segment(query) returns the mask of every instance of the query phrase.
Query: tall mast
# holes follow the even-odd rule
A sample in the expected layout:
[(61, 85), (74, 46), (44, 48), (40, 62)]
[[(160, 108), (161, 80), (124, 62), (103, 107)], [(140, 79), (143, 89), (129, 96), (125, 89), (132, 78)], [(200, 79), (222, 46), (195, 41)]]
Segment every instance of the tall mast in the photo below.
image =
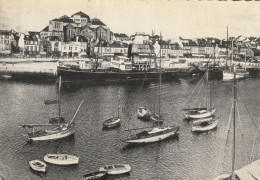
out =
[(58, 123), (60, 123), (61, 111), (61, 76), (59, 76), (59, 80), (58, 95)]
[(233, 78), (234, 83), (233, 88), (234, 86), (234, 92), (233, 107), (233, 142), (232, 157), (232, 175), (233, 179), (235, 175), (234, 173), (235, 167), (234, 168), (235, 164), (235, 117), (236, 113), (235, 109), (236, 111), (237, 101), (237, 94), (236, 79), (236, 73), (234, 70), (234, 80)]
[[(160, 109), (161, 111), (160, 105), (160, 101), (161, 101), (160, 97), (161, 87), (161, 42), (160, 45), (160, 61), (159, 65), (160, 63), (159, 68), (159, 115), (158, 120), (160, 116)], [(160, 34), (160, 42), (162, 38), (161, 37), (161, 31)]]
[(117, 104), (118, 110), (118, 116), (116, 117), (121, 117), (119, 116), (120, 114), (120, 107), (119, 103), (120, 97), (120, 89), (119, 91)]
[[(228, 38), (229, 40), (228, 33), (228, 25), (227, 27), (227, 53), (229, 49), (229, 47), (228, 49), (229, 43)], [(226, 59), (226, 66), (225, 64), (226, 67), (225, 67), (227, 71), (227, 58)], [(228, 52), (227, 55), (229, 54)]]
[(211, 83), (210, 78), (210, 74), (208, 71), (208, 77), (209, 91), (209, 110), (211, 111), (212, 110), (211, 99)]
[(244, 72), (246, 72), (246, 53), (248, 49), (247, 49), (245, 53), (245, 57), (244, 68)]
[(230, 67), (232, 71), (233, 59), (233, 40), (232, 40), (231, 53), (231, 62)]

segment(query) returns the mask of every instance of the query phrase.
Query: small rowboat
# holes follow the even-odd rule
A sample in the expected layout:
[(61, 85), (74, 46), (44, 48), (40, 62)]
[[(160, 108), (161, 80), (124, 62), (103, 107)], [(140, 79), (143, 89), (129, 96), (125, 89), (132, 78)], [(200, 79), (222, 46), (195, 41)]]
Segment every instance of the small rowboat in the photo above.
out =
[(39, 160), (33, 160), (29, 162), (30, 167), (34, 170), (37, 171), (42, 172), (46, 172), (46, 169), (47, 165), (43, 162)]
[(120, 121), (120, 117), (115, 117), (111, 118), (107, 120), (103, 123), (103, 128), (111, 128), (119, 126), (121, 122)]
[(216, 119), (215, 121), (205, 122), (202, 123), (198, 125), (194, 125), (192, 128), (192, 131), (203, 132), (211, 130), (217, 127), (217, 125), (218, 121)]
[(79, 162), (79, 157), (73, 155), (63, 154), (46, 154), (44, 157), (44, 161), (45, 161), (52, 164), (61, 165), (69, 165), (78, 164)]
[(100, 171), (96, 171), (98, 172), (94, 172), (89, 174), (83, 175), (83, 178), (81, 179), (86, 180), (106, 180), (108, 175), (108, 174), (105, 170), (104, 172)]
[(99, 171), (105, 171), (110, 175), (115, 175), (127, 173), (131, 171), (131, 168), (129, 164), (117, 164), (113, 165), (109, 165), (102, 167), (100, 167)]
[(185, 112), (184, 115), (187, 117), (185, 118), (195, 119), (199, 119), (209, 117), (213, 115), (215, 113), (216, 109), (212, 109), (211, 111), (207, 110), (201, 110), (189, 112)]

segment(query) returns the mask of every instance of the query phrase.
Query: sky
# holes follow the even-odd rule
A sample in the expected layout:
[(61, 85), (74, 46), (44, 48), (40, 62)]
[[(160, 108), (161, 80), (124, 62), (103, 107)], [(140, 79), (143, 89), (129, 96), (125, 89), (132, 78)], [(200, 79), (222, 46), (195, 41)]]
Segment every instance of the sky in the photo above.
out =
[(164, 38), (175, 38), (180, 36), (184, 38), (216, 37), (222, 39), (226, 38), (227, 26), (229, 27), (229, 36), (239, 36), (239, 35), (260, 37), (260, 3), (251, 1), (230, 1), (226, 2), (220, 1), (204, 1), (164, 0), (72, 0), (0, 0), (0, 29), (13, 29), (17, 31), (40, 31), (47, 26), (50, 20), (66, 15), (70, 16), (76, 12), (81, 11), (87, 14), (92, 18), (98, 18), (103, 22), (115, 33), (124, 33), (128, 35), (136, 34), (134, 32), (143, 32), (151, 34), (153, 29), (157, 35), (161, 33)]

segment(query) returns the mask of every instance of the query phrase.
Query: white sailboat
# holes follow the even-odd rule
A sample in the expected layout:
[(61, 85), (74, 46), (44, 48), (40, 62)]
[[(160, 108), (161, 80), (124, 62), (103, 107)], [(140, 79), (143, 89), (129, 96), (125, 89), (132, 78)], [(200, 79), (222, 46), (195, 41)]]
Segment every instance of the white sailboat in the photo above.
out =
[[(182, 109), (182, 111), (186, 118), (191, 119), (195, 119), (208, 118), (215, 114), (216, 109), (214, 108), (212, 108), (211, 101), (211, 83), (208, 83), (209, 77), (209, 73), (208, 68), (207, 68), (205, 76), (206, 80), (206, 108), (204, 107), (194, 108)], [(208, 101), (208, 90), (209, 92), (209, 104)], [(210, 86), (208, 89), (208, 85)]]
[[(158, 112), (159, 113), (155, 112), (155, 110), (154, 108), (154, 112), (151, 114), (150, 119), (151, 120), (156, 122), (163, 123), (163, 119), (161, 115), (161, 44), (160, 47), (160, 59), (159, 63), (160, 61), (159, 66), (159, 90), (158, 95), (159, 93), (158, 98)], [(161, 38), (160, 39), (161, 41)]]
[(120, 126), (121, 122), (120, 113), (120, 107), (119, 103), (120, 95), (120, 91), (119, 91), (117, 103), (117, 116), (111, 118), (106, 120), (103, 124), (103, 128), (112, 128)]
[[(138, 133), (133, 137), (124, 141), (125, 143), (132, 144), (142, 144), (156, 142), (163, 140), (176, 135), (180, 128), (179, 126), (169, 126), (165, 127), (155, 127), (149, 130), (144, 130), (139, 133)], [(151, 116), (150, 119), (157, 122), (163, 122), (163, 120), (160, 114), (160, 100), (161, 82), (161, 58), (160, 58), (159, 77), (159, 112), (157, 113), (154, 112)], [(161, 55), (161, 50), (160, 53)]]
[[(235, 72), (235, 65), (233, 63), (233, 39), (232, 41), (231, 52), (231, 56), (230, 71), (223, 71), (223, 81), (229, 81), (233, 80), (234, 74), (233, 76), (232, 68), (233, 66)], [(245, 57), (244, 68), (244, 72), (237, 72), (236, 75), (236, 79), (242, 79), (248, 76), (249, 76), (249, 72), (246, 72), (246, 51), (245, 53)]]
[[(26, 124), (21, 127), (26, 128), (31, 128), (32, 130), (32, 132), (26, 134), (22, 134), (29, 140), (35, 141), (39, 141), (54, 140), (59, 139), (71, 136), (72, 135), (75, 133), (74, 120), (83, 102), (83, 99), (70, 122), (65, 124), (60, 124), (58, 121), (58, 124)], [(47, 128), (35, 131), (36, 126), (37, 127), (51, 127), (47, 129)], [(60, 112), (59, 115), (58, 120), (60, 120)]]
[(156, 142), (161, 141), (168, 138), (175, 136), (179, 130), (180, 127), (178, 126), (169, 126), (167, 127), (157, 127), (153, 128), (150, 130), (144, 130), (139, 133), (138, 133), (133, 137), (124, 141), (125, 143), (132, 144), (143, 144)]

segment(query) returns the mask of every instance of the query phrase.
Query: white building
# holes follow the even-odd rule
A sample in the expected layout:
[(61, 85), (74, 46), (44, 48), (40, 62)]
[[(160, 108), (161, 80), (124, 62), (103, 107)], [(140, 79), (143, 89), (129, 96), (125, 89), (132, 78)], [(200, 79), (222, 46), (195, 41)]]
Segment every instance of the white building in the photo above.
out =
[(119, 69), (125, 71), (131, 71), (132, 69), (132, 62), (130, 58), (123, 56), (115, 56), (111, 61), (111, 66), (109, 67)]

